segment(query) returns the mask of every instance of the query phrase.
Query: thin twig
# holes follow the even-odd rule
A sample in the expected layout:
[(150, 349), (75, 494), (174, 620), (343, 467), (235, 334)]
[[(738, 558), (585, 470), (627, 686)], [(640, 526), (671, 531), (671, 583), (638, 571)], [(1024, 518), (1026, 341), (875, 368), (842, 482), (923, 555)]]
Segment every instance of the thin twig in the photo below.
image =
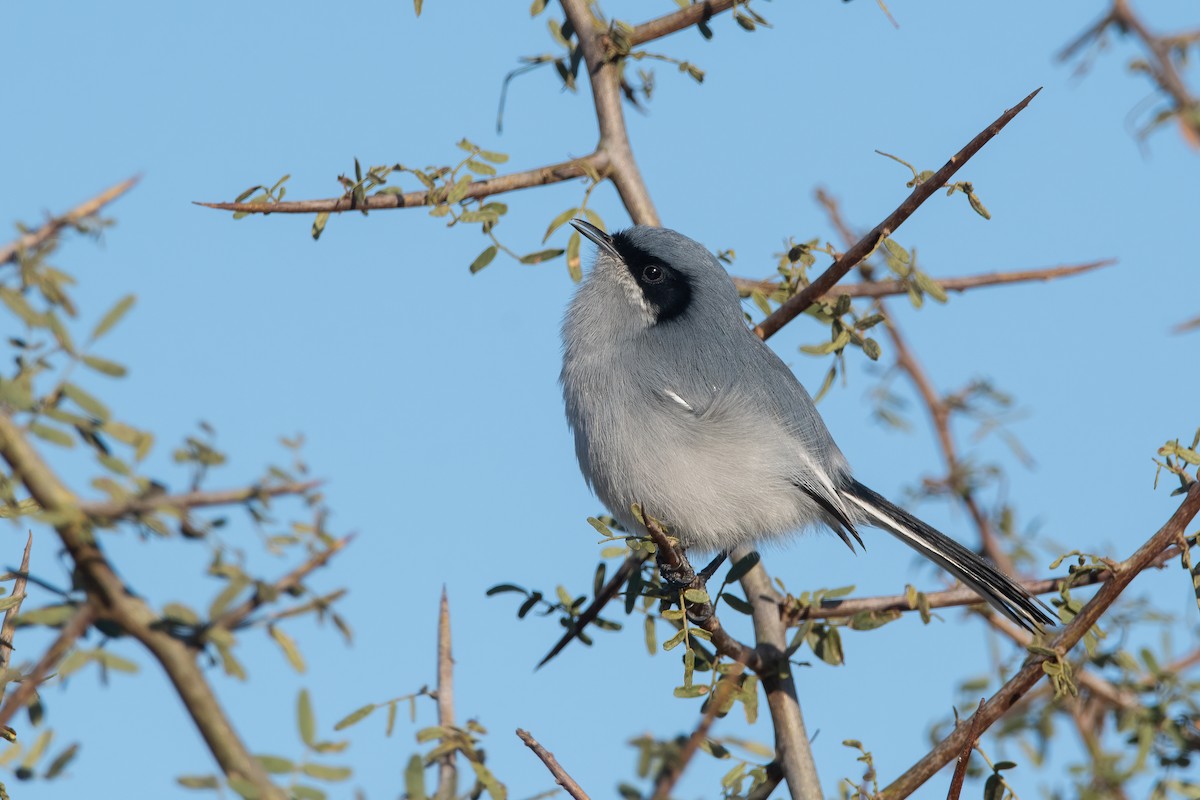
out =
[(658, 17), (636, 26), (629, 35), (630, 46), (636, 46), (668, 35), (701, 22), (705, 22), (715, 15), (728, 10), (737, 4), (738, 0), (701, 0), (675, 12)]
[[(1079, 642), (1135, 577), (1158, 560), (1166, 549), (1175, 542), (1200, 510), (1200, 481), (1192, 485), (1181, 504), (1163, 527), (1151, 537), (1128, 559), (1115, 567), (1113, 575), (1083, 607), (1073, 620), (1045, 643), (1046, 648), (1064, 655)], [(886, 800), (899, 800), (910, 795), (960, 752), (966, 735), (965, 731), (954, 731), (883, 791)], [(980, 718), (981, 731), (986, 729), (1004, 714), (1045, 675), (1042, 665), (1049, 659), (1045, 655), (1031, 654), (1022, 668), (988, 699), (976, 713)]]
[(699, 723), (685, 743), (677, 760), (658, 776), (651, 800), (668, 800), (670, 794), (702, 743), (706, 740), (717, 715), (726, 704), (737, 687), (738, 680), (745, 669), (740, 665), (720, 678), (708, 700), (706, 709)]
[[(1103, 259), (1082, 264), (1008, 272), (996, 272), (967, 276), (935, 279), (942, 288), (949, 292), (961, 292), (980, 287), (1037, 281), (1047, 281), (1088, 272), (1115, 264), (1116, 259)], [(817, 299), (831, 300), (843, 294), (855, 298), (877, 298), (904, 295), (909, 292), (909, 285), (899, 280), (874, 280), (835, 285), (828, 293)], [(780, 283), (768, 280), (758, 281), (739, 277), (733, 279), (736, 287), (744, 295), (757, 291), (768, 295), (780, 288)], [(1200, 327), (1200, 317), (1192, 322)]]
[[(895, 319), (886, 309), (880, 300), (880, 312), (886, 319), (885, 327), (895, 353), (897, 366), (908, 375), (926, 407), (935, 430), (950, 482), (954, 485), (961, 474), (961, 464), (950, 425), (952, 407), (935, 389), (930, 379), (907, 345)], [(994, 562), (1001, 571), (1011, 575), (1015, 571), (1012, 559), (999, 544), (991, 523), (968, 487), (956, 485), (961, 502), (970, 515), (979, 534), (982, 552)]]
[(28, 535), (19, 572), (17, 573), (11, 592), (9, 596), (17, 598), (17, 602), (6, 610), (0, 630), (0, 676), (2, 676), (11, 662), (11, 655), (14, 648), (14, 637), (17, 617), (23, 602), (28, 580), (32, 542), (32, 531)]
[(7, 696), (3, 705), (0, 709), (0, 728), (6, 727), (16, 712), (28, 705), (38, 687), (67, 653), (78, 639), (85, 633), (96, 617), (93, 607), (86, 604), (79, 607), (32, 670), (22, 678), (17, 688)]
[[(979, 716), (977, 712), (970, 717), (967, 739), (962, 751), (958, 757), (946, 800), (959, 800), (965, 779), (970, 758), (978, 738)], [(983, 704), (983, 699), (981, 698), (977, 711)]]
[[(454, 729), (455, 724), (453, 673), (454, 662), (452, 657), (450, 615), (446, 588), (444, 584), (439, 607), (437, 649), (437, 684), (436, 697), (439, 726), (446, 730)], [(454, 800), (457, 792), (457, 750), (450, 749), (439, 759), (437, 788), (434, 796), (436, 800)]]
[[(322, 212), (338, 213), (352, 211), (423, 207), (428, 201), (429, 190), (423, 189), (401, 194), (376, 194), (367, 196), (364, 202), (356, 203), (351, 196), (301, 201), (285, 201), (274, 203), (220, 202), (195, 202), (196, 205), (221, 210), (250, 213), (270, 214), (274, 213), (303, 214)], [(476, 181), (469, 183), (461, 199), (479, 199), (503, 193), (561, 182), (585, 176), (592, 170), (602, 175), (608, 171), (608, 157), (599, 151), (587, 156), (547, 166)]]
[(561, 787), (575, 800), (589, 800), (588, 796), (584, 791), (564, 769), (557, 761), (554, 756), (539, 743), (534, 738), (527, 730), (517, 729), (516, 734), (541, 760)]
[[(906, 594), (869, 597), (822, 600), (820, 604), (801, 607), (792, 605), (784, 610), (784, 621), (790, 628), (807, 620), (820, 619), (846, 619), (862, 614), (872, 614), (891, 611), (906, 612), (916, 611), (910, 604)], [(1015, 581), (1032, 595), (1058, 592), (1062, 586), (1068, 584), (1073, 588), (1102, 583), (1111, 577), (1111, 571), (1099, 570), (1076, 576), (1052, 577), (1036, 580)], [(925, 594), (928, 609), (932, 609), (964, 606), (986, 605), (979, 595), (969, 588), (959, 586), (954, 588)]]
[(603, 609), (620, 591), (635, 569), (640, 569), (649, 554), (630, 554), (626, 558), (578, 618), (572, 621), (567, 630), (535, 668), (539, 669), (560, 653), (569, 643), (580, 635), (590, 623), (597, 619)]
[(322, 567), (354, 539), (353, 533), (332, 541), (323, 549), (314, 554), (304, 562), (274, 582), (269, 589), (260, 587), (248, 598), (240, 604), (229, 609), (208, 624), (210, 628), (222, 628), (231, 630), (242, 625), (251, 614), (281, 595), (295, 590), (300, 587), (304, 579), (318, 568)]
[(910, 216), (927, 199), (940, 188), (973, 156), (1008, 124), (1039, 93), (1040, 87), (1015, 106), (1007, 110), (952, 157), (934, 175), (917, 185), (909, 196), (887, 217), (832, 264), (823, 274), (777, 309), (753, 330), (763, 339), (767, 339), (811, 305), (819, 297), (828, 293), (854, 266), (867, 257)]
[(289, 495), (303, 495), (321, 485), (321, 481), (308, 481), (262, 486), (256, 485), (237, 489), (193, 492), (132, 497), (118, 501), (80, 502), (80, 510), (94, 520), (115, 520), (166, 508), (182, 510), (216, 506), (231, 505)]
[(53, 237), (65, 227), (76, 225), (99, 212), (102, 208), (122, 195), (138, 183), (140, 178), (135, 176), (109, 188), (64, 214), (50, 219), (39, 228), (22, 236), (11, 242), (0, 247), (0, 264), (5, 264), (16, 259), (20, 253), (37, 248)]

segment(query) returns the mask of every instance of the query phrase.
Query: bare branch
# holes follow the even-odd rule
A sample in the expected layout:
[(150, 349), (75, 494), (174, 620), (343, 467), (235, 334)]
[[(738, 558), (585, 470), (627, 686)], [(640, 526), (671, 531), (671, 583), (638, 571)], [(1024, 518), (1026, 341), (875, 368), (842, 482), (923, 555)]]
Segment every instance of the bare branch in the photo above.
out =
[[(1081, 264), (1008, 272), (996, 272), (949, 278), (936, 278), (939, 285), (947, 291), (961, 292), (980, 287), (1036, 281), (1047, 281), (1084, 273), (1115, 264), (1116, 259), (1102, 259)], [(828, 293), (814, 300), (832, 300), (844, 294), (854, 298), (878, 298), (908, 294), (908, 285), (899, 280), (874, 280), (835, 285)], [(744, 296), (755, 290), (768, 295), (780, 288), (780, 283), (768, 280), (760, 281), (738, 277), (733, 279), (740, 293)], [(1200, 316), (1191, 323), (1200, 328)]]
[(522, 729), (517, 729), (516, 734), (542, 761), (560, 786), (575, 800), (589, 800), (589, 796), (584, 791), (564, 769), (557, 761), (554, 756), (539, 743), (534, 738), (529, 732)]
[[(959, 800), (965, 779), (969, 760), (978, 739), (979, 714), (973, 714), (970, 720), (966, 742), (961, 753), (958, 757), (946, 800)], [(981, 698), (980, 706), (985, 702)]]
[[(753, 621), (758, 653), (764, 665), (757, 672), (763, 684), (773, 724), (777, 760), (787, 783), (792, 800), (823, 797), (810, 744), (798, 702), (792, 668), (786, 655), (787, 635), (779, 610), (780, 598), (773, 588), (760, 560), (740, 581), (753, 610)], [(736, 549), (731, 557), (735, 564), (749, 553)]]
[[(1043, 645), (1063, 656), (1078, 643), (1135, 577), (1161, 558), (1164, 551), (1179, 538), (1187, 526), (1200, 510), (1200, 481), (1192, 484), (1182, 503), (1165, 525), (1125, 561), (1115, 566), (1112, 576), (1084, 606), (1073, 620)], [(889, 800), (899, 800), (910, 795), (961, 751), (967, 733), (960, 726), (884, 790), (883, 795)], [(976, 711), (980, 719), (980, 731), (985, 730), (1005, 713), (1045, 675), (1042, 664), (1050, 659), (1044, 654), (1032, 653), (1020, 670)]]
[(257, 485), (243, 488), (213, 491), (199, 491), (176, 494), (167, 494), (133, 497), (120, 501), (80, 502), (80, 510), (93, 519), (106, 521), (117, 520), (166, 508), (185, 510), (206, 507), (240, 504), (250, 501), (289, 495), (302, 495), (321, 485), (320, 481), (303, 482), (261, 486)]
[(15, 578), (10, 598), (18, 598), (17, 602), (6, 610), (0, 630), (0, 677), (4, 674), (11, 661), (11, 654), (14, 647), (14, 637), (17, 617), (23, 601), (28, 579), (32, 542), (32, 531), (28, 535), (19, 572)]
[[(439, 608), (437, 651), (437, 682), (436, 699), (438, 711), (438, 725), (444, 729), (449, 730), (455, 726), (454, 696), (453, 687), (453, 660), (451, 648), (451, 631), (448, 598), (444, 585)], [(454, 800), (457, 792), (457, 750), (449, 749), (439, 760), (437, 789), (434, 796), (435, 800)]]
[(271, 781), (260, 763), (250, 754), (225, 714), (191, 648), (161, 627), (159, 615), (134, 593), (130, 592), (102, 552), (74, 494), (60, 480), (25, 438), (21, 430), (7, 414), (0, 412), (0, 456), (10, 465), (13, 478), (21, 482), (32, 497), (55, 520), (54, 527), (74, 565), (79, 579), (98, 618), (112, 621), (146, 647), (161, 665), (220, 767), (228, 776), (239, 776), (253, 784), (264, 798), (279, 798), (283, 794)]
[(134, 177), (113, 186), (62, 215), (52, 218), (39, 228), (7, 244), (0, 247), (0, 264), (5, 264), (16, 259), (20, 253), (39, 247), (54, 236), (65, 227), (76, 225), (99, 212), (102, 208), (122, 195), (138, 183), (140, 177)]
[[(786, 626), (793, 627), (809, 619), (848, 619), (863, 613), (869, 614), (893, 611), (907, 612), (914, 611), (906, 595), (891, 595), (871, 597), (823, 600), (820, 605), (801, 608), (793, 607), (784, 609), (784, 618)], [(1105, 570), (1064, 577), (1051, 577), (1038, 580), (1015, 581), (1033, 595), (1058, 592), (1064, 584), (1076, 588), (1104, 582), (1113, 574)], [(982, 607), (987, 605), (973, 590), (959, 585), (955, 588), (924, 594), (930, 609), (978, 605)], [(1177, 554), (1176, 550), (1163, 555), (1164, 560)]]
[(16, 690), (9, 694), (0, 710), (0, 729), (3, 729), (18, 711), (26, 706), (36, 692), (38, 687), (68, 652), (79, 637), (85, 633), (95, 618), (95, 610), (90, 604), (80, 606), (32, 670), (24, 676)]
[[(961, 473), (961, 462), (958, 456), (956, 443), (950, 428), (951, 406), (935, 389), (931, 381), (908, 347), (893, 316), (883, 306), (881, 300), (880, 311), (886, 319), (885, 326), (896, 354), (896, 365), (909, 376), (928, 411), (937, 436), (949, 479), (953, 482)], [(979, 533), (982, 551), (1004, 572), (1011, 575), (1015, 570), (1011, 557), (1000, 547), (990, 521), (971, 492), (966, 487), (956, 486), (960, 491), (961, 501), (968, 511)]]
[(701, 22), (705, 22), (715, 15), (728, 10), (737, 4), (737, 0), (702, 0), (680, 10), (648, 21), (634, 27), (629, 37), (630, 45), (637, 46), (663, 37)]
[(1184, 333), (1193, 330), (1200, 329), (1200, 315), (1193, 318), (1175, 325), (1171, 330), (1172, 333)]
[(624, 119), (621, 88), (621, 64), (608, 58), (606, 39), (607, 29), (592, 13), (588, 0), (560, 0), (565, 16), (575, 30), (578, 41), (589, 75), (600, 136), (597, 153), (604, 153), (608, 160), (608, 176), (615, 186), (634, 223), (657, 226), (660, 222), (647, 188), (633, 156)]
[[(429, 192), (425, 189), (401, 194), (376, 194), (367, 196), (365, 204), (355, 204), (352, 196), (300, 201), (284, 201), (275, 203), (195, 202), (197, 206), (227, 211), (267, 214), (277, 213), (306, 214), (321, 212), (341, 213), (351, 211), (396, 209), (427, 206)], [(609, 160), (606, 154), (598, 151), (584, 157), (537, 168), (472, 182), (467, 187), (462, 199), (479, 199), (499, 194), (566, 181), (587, 175), (590, 169), (603, 175), (609, 170)]]
[(927, 199), (940, 188), (972, 157), (1010, 122), (1039, 93), (1040, 87), (1004, 113), (953, 156), (934, 175), (917, 185), (909, 196), (886, 218), (831, 265), (823, 274), (777, 309), (753, 330), (763, 339), (767, 339), (811, 305), (819, 297), (828, 293), (853, 267), (866, 258), (912, 214)]

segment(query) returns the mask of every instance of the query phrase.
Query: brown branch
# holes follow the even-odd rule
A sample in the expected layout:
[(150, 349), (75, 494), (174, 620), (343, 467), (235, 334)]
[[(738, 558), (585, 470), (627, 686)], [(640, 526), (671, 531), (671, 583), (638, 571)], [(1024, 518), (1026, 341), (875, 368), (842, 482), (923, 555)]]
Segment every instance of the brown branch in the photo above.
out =
[(3, 729), (18, 711), (29, 703), (41, 683), (64, 657), (74, 644), (87, 630), (95, 618), (95, 609), (90, 605), (80, 606), (32, 670), (22, 678), (17, 689), (7, 696), (3, 705), (0, 709), (0, 729)]
[[(1073, 620), (1045, 643), (1045, 647), (1064, 655), (1080, 641), (1135, 577), (1158, 560), (1169, 546), (1176, 541), (1200, 510), (1200, 481), (1192, 485), (1181, 504), (1164, 526), (1125, 561), (1114, 566), (1113, 575), (1083, 607)], [(967, 734), (959, 727), (883, 791), (886, 800), (897, 800), (909, 796), (960, 752)], [(1043, 665), (1049, 658), (1045, 655), (1031, 654), (1022, 668), (976, 711), (980, 718), (980, 731), (985, 730), (1005, 713), (1044, 676)]]
[[(453, 682), (453, 671), (454, 661), (452, 656), (450, 620), (448, 598), (445, 586), (443, 587), (439, 609), (437, 649), (437, 684), (436, 697), (439, 726), (446, 730), (454, 729), (455, 721)], [(434, 796), (435, 800), (452, 800), (456, 797), (457, 787), (456, 749), (451, 749), (439, 759), (437, 788)]]
[(832, 264), (823, 274), (777, 309), (753, 330), (763, 339), (767, 339), (811, 305), (819, 297), (828, 293), (854, 266), (867, 257), (936, 191), (944, 186), (955, 173), (989, 141), (1003, 129), (1039, 93), (1037, 89), (1015, 106), (1007, 110), (952, 157), (933, 176), (917, 185), (909, 196), (887, 217)]
[(24, 549), (21, 565), (14, 582), (10, 597), (18, 598), (15, 604), (11, 606), (6, 610), (0, 630), (0, 677), (4, 674), (11, 661), (11, 655), (14, 648), (14, 639), (17, 617), (23, 601), (28, 579), (32, 542), (32, 532), (30, 531), (27, 538), (27, 543)]
[(50, 219), (38, 229), (23, 235), (15, 240), (0, 247), (0, 265), (16, 260), (20, 253), (37, 248), (53, 237), (64, 228), (76, 225), (99, 212), (102, 208), (122, 195), (138, 183), (140, 177), (133, 177), (109, 188), (64, 214)]
[(649, 554), (630, 554), (622, 563), (589, 605), (569, 627), (567, 631), (556, 643), (542, 660), (536, 665), (535, 670), (539, 669), (560, 653), (569, 643), (580, 635), (586, 627), (597, 618), (603, 609), (619, 592), (635, 569), (639, 569)]
[(737, 687), (738, 680), (744, 669), (740, 666), (721, 677), (708, 700), (706, 709), (699, 723), (685, 743), (677, 760), (659, 775), (655, 785), (652, 800), (669, 800), (671, 792), (682, 775), (702, 743), (706, 740), (717, 715), (726, 704)]
[(1150, 75), (1156, 85), (1171, 101), (1180, 123), (1190, 135), (1190, 141), (1193, 146), (1200, 145), (1200, 115), (1189, 116), (1188, 112), (1200, 109), (1200, 105), (1189, 90), (1171, 57), (1171, 50), (1178, 45), (1200, 39), (1200, 31), (1171, 35), (1158, 35), (1151, 32), (1133, 10), (1127, 0), (1113, 0), (1111, 8), (1095, 23), (1061, 49), (1057, 56), (1059, 62), (1068, 60), (1087, 44), (1100, 38), (1110, 26), (1122, 33), (1131, 33), (1140, 41), (1151, 57), (1147, 64)]
[(321, 481), (307, 481), (265, 486), (253, 486), (229, 490), (199, 491), (176, 494), (167, 494), (133, 497), (118, 501), (80, 502), (79, 509), (89, 517), (96, 520), (112, 521), (165, 508), (184, 510), (206, 507), (240, 504), (250, 501), (289, 495), (301, 495), (321, 485)]
[(588, 796), (584, 791), (563, 768), (557, 761), (554, 756), (539, 743), (534, 738), (529, 732), (522, 729), (517, 729), (516, 734), (541, 760), (561, 787), (575, 800), (589, 800)]
[(1176, 334), (1183, 333), (1200, 328), (1200, 316), (1196, 316), (1196, 317), (1180, 323), (1172, 327), (1171, 332)]
[(304, 579), (318, 568), (322, 567), (353, 540), (354, 536), (351, 534), (330, 542), (326, 548), (314, 554), (304, 562), (274, 582), (269, 589), (257, 588), (253, 594), (239, 605), (231, 608), (209, 623), (207, 627), (231, 630), (243, 624), (251, 614), (281, 595), (295, 590), (300, 587)]
[[(689, 603), (686, 610), (689, 618), (699, 627), (708, 632), (712, 643), (717, 652), (727, 656), (760, 674), (767, 664), (755, 649), (750, 648), (730, 635), (722, 626), (711, 602), (703, 603)], [(689, 584), (689, 588), (705, 589), (704, 579), (696, 574), (686, 556), (667, 535), (656, 519), (646, 516), (646, 528), (657, 549), (656, 556), (660, 573), (666, 572)]]
[[(869, 614), (892, 611), (909, 612), (914, 611), (905, 595), (823, 600), (819, 605), (802, 607), (792, 606), (784, 610), (784, 622), (789, 627), (794, 627), (807, 620), (822, 619), (847, 619), (863, 613)], [(1033, 595), (1058, 592), (1064, 584), (1076, 588), (1104, 582), (1111, 577), (1111, 572), (1104, 571), (1091, 571), (1079, 576), (1053, 577), (1037, 580), (1015, 581)], [(977, 593), (966, 587), (959, 587), (925, 594), (929, 609), (965, 606), (986, 605)]]
[[(961, 475), (961, 464), (950, 425), (952, 407), (934, 388), (932, 382), (908, 347), (893, 317), (880, 301), (880, 312), (886, 318), (885, 327), (896, 354), (896, 365), (909, 376), (931, 417), (951, 485), (958, 483)], [(1012, 559), (999, 544), (990, 520), (983, 512), (973, 493), (966, 486), (954, 486), (963, 505), (970, 515), (979, 534), (983, 553), (991, 559), (1001, 571), (1011, 575), (1015, 571)]]
[[(1115, 264), (1116, 259), (1103, 259), (1075, 265), (1006, 272), (996, 272), (949, 278), (936, 278), (939, 285), (947, 291), (961, 292), (980, 287), (1036, 281), (1047, 281), (1084, 273)], [(899, 280), (873, 280), (835, 285), (828, 293), (814, 300), (833, 300), (844, 294), (854, 298), (878, 298), (903, 295), (908, 293), (908, 284)], [(780, 288), (781, 284), (775, 281), (733, 278), (735, 285), (744, 297), (754, 290), (768, 295)], [(1192, 322), (1200, 328), (1200, 317)]]
[[(946, 800), (959, 800), (965, 779), (970, 756), (974, 750), (978, 737), (979, 714), (973, 714), (970, 720), (966, 742), (957, 760)], [(981, 698), (980, 706), (985, 702)]]
[(76, 574), (97, 617), (114, 623), (147, 648), (163, 668), (201, 735), (226, 775), (240, 777), (254, 785), (263, 798), (279, 798), (284, 794), (273, 784), (260, 763), (251, 755), (227, 717), (189, 645), (162, 628), (159, 615), (134, 593), (130, 593), (101, 550), (76, 497), (60, 480), (25, 438), (21, 430), (7, 414), (0, 412), (0, 456), (10, 465), (13, 479), (21, 482), (32, 497), (54, 522), (54, 528), (73, 562)]
[(588, 71), (599, 130), (597, 153), (604, 153), (608, 161), (607, 177), (612, 181), (633, 222), (644, 225), (660, 225), (659, 218), (633, 155), (624, 119), (621, 86), (622, 65), (608, 58), (607, 29), (592, 13), (589, 0), (560, 0), (565, 16), (575, 30), (579, 48)]
[[(367, 196), (364, 203), (356, 204), (351, 196), (301, 201), (285, 201), (274, 203), (194, 202), (203, 207), (229, 211), (268, 214), (274, 213), (305, 214), (321, 212), (341, 213), (351, 211), (395, 209), (426, 206), (430, 192), (424, 189), (400, 194), (376, 194)], [(603, 175), (609, 170), (609, 156), (598, 151), (587, 156), (529, 170), (476, 181), (468, 184), (462, 199), (480, 199), (494, 195), (561, 182), (588, 175), (589, 168)]]
[[(756, 671), (762, 681), (772, 719), (777, 761), (787, 782), (791, 800), (800, 800), (823, 797), (810, 744), (798, 701), (792, 667), (787, 656), (787, 632), (779, 611), (780, 598), (771, 586), (769, 578), (760, 560), (740, 581), (753, 610), (752, 615), (758, 653), (764, 666)], [(738, 549), (730, 555), (736, 564), (748, 552)]]
[(663, 37), (701, 22), (707, 22), (711, 17), (728, 10), (737, 4), (738, 0), (701, 0), (673, 13), (667, 14), (640, 24), (633, 28), (629, 36), (630, 47), (634, 47)]

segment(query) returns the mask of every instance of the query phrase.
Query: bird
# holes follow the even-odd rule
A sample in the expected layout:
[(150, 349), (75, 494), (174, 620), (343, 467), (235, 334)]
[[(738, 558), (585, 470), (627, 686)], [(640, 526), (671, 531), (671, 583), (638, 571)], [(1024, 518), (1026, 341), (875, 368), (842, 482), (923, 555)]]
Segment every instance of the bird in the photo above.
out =
[(739, 295), (728, 273), (704, 246), (674, 230), (638, 225), (610, 234), (578, 218), (570, 224), (597, 247), (595, 263), (572, 297), (562, 326), (563, 358), (560, 378), (566, 414), (583, 478), (621, 526), (637, 535), (646, 535), (645, 514), (662, 523), (683, 549), (723, 553), (822, 525), (834, 531), (852, 550), (863, 545), (859, 527), (874, 527), (888, 532), (955, 577), (1015, 624), (1032, 632), (1054, 623), (1047, 606), (987, 560), (857, 481), (803, 385), (781, 359), (747, 326)]

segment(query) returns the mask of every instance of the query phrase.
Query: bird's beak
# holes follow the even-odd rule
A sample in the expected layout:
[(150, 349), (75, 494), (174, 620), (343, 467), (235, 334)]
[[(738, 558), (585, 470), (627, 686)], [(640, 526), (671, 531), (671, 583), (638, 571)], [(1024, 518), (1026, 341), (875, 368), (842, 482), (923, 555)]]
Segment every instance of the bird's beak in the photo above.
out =
[(570, 224), (584, 236), (618, 261), (623, 259), (616, 249), (610, 236), (599, 228), (581, 219), (573, 219)]

